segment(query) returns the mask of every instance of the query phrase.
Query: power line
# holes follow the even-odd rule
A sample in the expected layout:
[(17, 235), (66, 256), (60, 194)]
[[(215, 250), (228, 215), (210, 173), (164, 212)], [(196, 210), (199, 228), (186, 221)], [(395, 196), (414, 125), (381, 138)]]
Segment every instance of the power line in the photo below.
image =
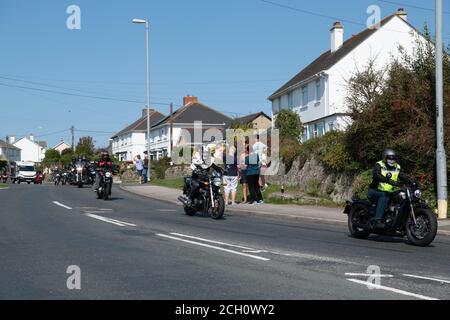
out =
[[(403, 6), (407, 8), (411, 8), (428, 11), (433, 12), (435, 12), (435, 9), (431, 8), (424, 7), (408, 4), (394, 1), (382, 0), (377, 0), (377, 1), (394, 5)], [(444, 14), (450, 14), (450, 12), (448, 11), (443, 11)]]

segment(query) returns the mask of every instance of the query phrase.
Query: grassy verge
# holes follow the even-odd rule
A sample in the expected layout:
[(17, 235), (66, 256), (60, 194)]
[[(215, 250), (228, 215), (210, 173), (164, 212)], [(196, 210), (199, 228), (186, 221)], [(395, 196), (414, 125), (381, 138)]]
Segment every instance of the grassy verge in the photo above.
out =
[[(311, 200), (286, 200), (270, 198), (270, 195), (280, 191), (280, 186), (276, 185), (269, 185), (262, 194), (265, 202), (272, 204), (285, 204), (308, 205), (312, 205), (332, 207), (341, 207), (343, 204), (338, 204), (328, 199), (322, 198), (318, 199), (312, 203)], [(181, 190), (183, 185), (183, 178), (178, 178), (176, 179), (156, 179), (152, 180), (150, 184), (153, 185), (171, 188)], [(242, 186), (239, 185), (236, 197), (237, 202), (241, 202), (243, 198)], [(286, 192), (294, 192), (299, 191), (295, 188), (291, 187), (286, 188)]]
[(5, 188), (7, 188), (7, 185), (5, 184), (0, 183), (0, 189)]

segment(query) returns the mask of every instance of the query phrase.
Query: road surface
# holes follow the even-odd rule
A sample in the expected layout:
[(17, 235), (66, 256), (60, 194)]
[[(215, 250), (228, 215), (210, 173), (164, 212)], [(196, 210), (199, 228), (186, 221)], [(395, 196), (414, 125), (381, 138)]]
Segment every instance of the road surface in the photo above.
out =
[(448, 299), (450, 295), (450, 237), (438, 235), (432, 246), (426, 248), (414, 247), (402, 240), (376, 236), (363, 241), (349, 237), (346, 226), (267, 218), (229, 213), (220, 222), (201, 215), (187, 217), (180, 206), (137, 196), (114, 187), (111, 201), (97, 200), (91, 188), (78, 189), (70, 186), (32, 185), (13, 185), (0, 191), (0, 299), (261, 299), (340, 299)]

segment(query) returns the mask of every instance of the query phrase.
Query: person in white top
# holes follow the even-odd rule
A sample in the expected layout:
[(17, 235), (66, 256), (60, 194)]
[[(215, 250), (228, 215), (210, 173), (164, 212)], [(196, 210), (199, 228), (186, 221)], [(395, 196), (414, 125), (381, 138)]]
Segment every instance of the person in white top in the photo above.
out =
[(260, 161), (261, 172), (260, 174), (259, 183), (262, 190), (260, 191), (264, 191), (264, 189), (268, 186), (265, 182), (265, 180), (264, 173), (267, 168), (267, 162), (266, 164), (267, 156), (266, 157), (267, 150), (267, 146), (263, 143), (260, 140), (260, 136), (258, 135), (260, 134), (256, 135), (256, 142), (252, 145), (252, 149), (254, 153), (258, 154)]

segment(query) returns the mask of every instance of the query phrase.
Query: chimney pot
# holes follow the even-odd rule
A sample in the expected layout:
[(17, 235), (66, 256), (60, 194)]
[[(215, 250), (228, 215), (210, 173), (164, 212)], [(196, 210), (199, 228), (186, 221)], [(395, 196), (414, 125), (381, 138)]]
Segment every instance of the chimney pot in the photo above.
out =
[(398, 16), (406, 21), (407, 21), (407, 13), (405, 9), (403, 8), (399, 8), (397, 12), (397, 14)]

